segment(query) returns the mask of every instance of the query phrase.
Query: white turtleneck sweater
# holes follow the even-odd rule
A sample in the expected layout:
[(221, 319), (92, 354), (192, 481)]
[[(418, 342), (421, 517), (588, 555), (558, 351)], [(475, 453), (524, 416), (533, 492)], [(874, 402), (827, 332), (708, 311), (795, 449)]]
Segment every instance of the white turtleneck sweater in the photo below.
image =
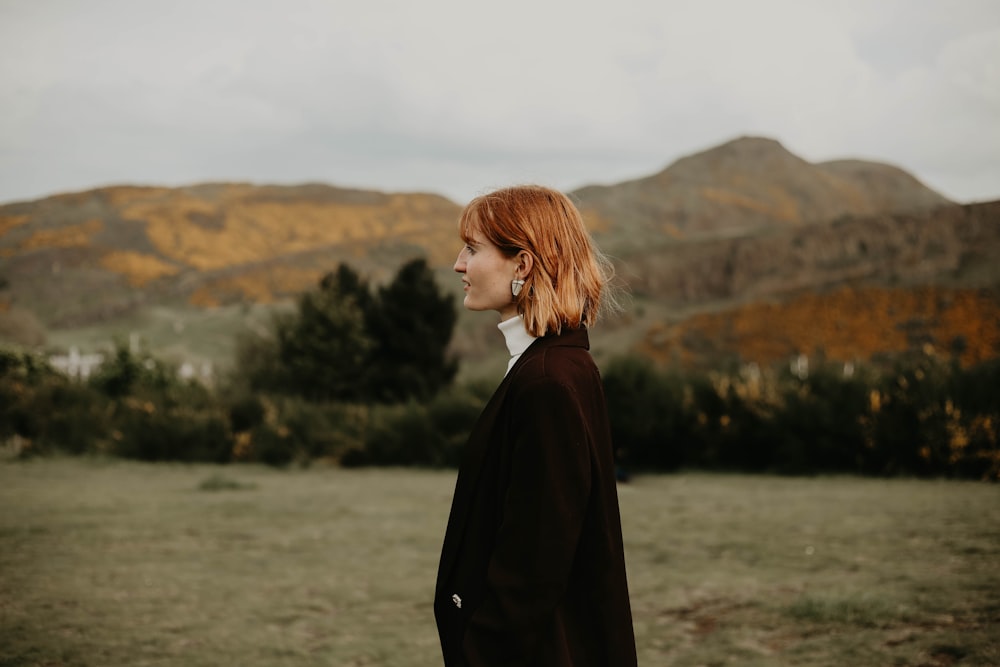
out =
[(505, 339), (506, 345), (511, 355), (505, 374), (511, 369), (521, 355), (536, 338), (528, 333), (524, 325), (523, 316), (519, 315), (499, 323), (498, 327)]

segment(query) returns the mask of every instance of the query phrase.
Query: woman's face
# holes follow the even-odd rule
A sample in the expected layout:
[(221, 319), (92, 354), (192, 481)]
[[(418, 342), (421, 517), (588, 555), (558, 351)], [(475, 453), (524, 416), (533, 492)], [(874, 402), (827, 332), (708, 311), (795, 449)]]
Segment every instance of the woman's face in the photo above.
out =
[(518, 314), (511, 290), (511, 281), (516, 277), (517, 259), (505, 257), (499, 248), (484, 238), (479, 232), (474, 232), (471, 238), (461, 251), (454, 266), (454, 270), (463, 275), (462, 280), (464, 284), (464, 306), (472, 311), (496, 310), (504, 321)]

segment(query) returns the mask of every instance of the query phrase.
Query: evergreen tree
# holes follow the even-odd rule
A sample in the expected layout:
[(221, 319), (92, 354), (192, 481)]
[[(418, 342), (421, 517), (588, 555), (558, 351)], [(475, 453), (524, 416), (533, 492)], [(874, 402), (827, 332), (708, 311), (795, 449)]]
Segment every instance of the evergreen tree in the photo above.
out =
[(392, 282), (380, 289), (366, 320), (367, 328), (373, 342), (367, 374), (369, 394), (373, 400), (388, 402), (402, 401), (412, 398), (422, 401), (427, 400), (452, 381), (457, 370), (457, 360), (448, 357), (447, 352), (457, 317), (451, 296), (441, 294), (432, 271), (423, 258), (410, 261), (401, 267)]
[(343, 299), (352, 299), (366, 318), (373, 305), (373, 300), (369, 283), (365, 280), (350, 266), (342, 263), (335, 271), (325, 274), (319, 284), (320, 290), (335, 290)]
[(238, 356), (240, 372), (251, 390), (299, 395), (308, 400), (399, 402), (411, 399), (426, 401), (451, 382), (457, 370), (457, 361), (446, 355), (457, 316), (450, 296), (442, 295), (425, 260), (417, 259), (402, 266), (391, 283), (374, 291), (350, 266), (342, 265), (322, 278), (317, 289), (301, 295), (296, 311), (274, 320), (274, 338), (242, 340)]
[(358, 303), (357, 286), (350, 284), (349, 277), (345, 278), (346, 287), (342, 288), (338, 274), (330, 274), (323, 279), (318, 290), (303, 294), (299, 299), (298, 312), (293, 316), (276, 322), (276, 329), (279, 358), (287, 374), (290, 391), (310, 400), (358, 400), (364, 397), (363, 382), (360, 382), (371, 343), (365, 331), (364, 313)]

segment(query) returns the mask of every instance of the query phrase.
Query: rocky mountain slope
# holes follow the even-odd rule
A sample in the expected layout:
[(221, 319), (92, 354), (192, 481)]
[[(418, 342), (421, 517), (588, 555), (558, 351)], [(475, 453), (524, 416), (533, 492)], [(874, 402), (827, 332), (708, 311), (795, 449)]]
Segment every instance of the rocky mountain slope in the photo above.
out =
[(740, 235), (757, 228), (786, 227), (822, 222), (845, 216), (861, 217), (885, 213), (921, 211), (952, 203), (900, 169), (882, 164), (853, 160), (811, 164), (787, 151), (779, 142), (770, 139), (745, 137), (681, 159), (655, 175), (615, 185), (586, 187), (575, 193), (581, 204), (598, 221), (613, 250), (643, 249), (651, 241), (661, 244), (670, 240), (712, 235)]
[[(679, 160), (655, 175), (619, 184), (586, 187), (572, 193), (600, 244), (617, 262), (619, 274), (633, 296), (633, 310), (608, 325), (605, 337), (617, 350), (634, 346), (660, 358), (689, 358), (676, 341), (698, 341), (697, 327), (664, 335), (694, 317), (773, 317), (775, 304), (793, 303), (805, 295), (840, 294), (838, 288), (851, 288), (859, 298), (875, 298), (861, 288), (898, 289), (979, 290), (978, 313), (995, 303), (1000, 274), (992, 258), (1000, 255), (1000, 203), (960, 206), (935, 193), (900, 168), (853, 160), (810, 164), (768, 138), (742, 138)], [(57, 332), (142, 326), (143, 313), (167, 309), (178, 324), (178, 311), (212, 313), (281, 302), (312, 286), (339, 262), (347, 262), (375, 281), (385, 279), (406, 259), (423, 254), (445, 274), (458, 247), (454, 226), (461, 206), (434, 194), (389, 194), (314, 184), (298, 186), (256, 186), (245, 184), (205, 184), (182, 188), (113, 187), (0, 206), (0, 340), (39, 345)], [(705, 354), (748, 356), (748, 346), (721, 334), (717, 321), (703, 331), (721, 341)], [(485, 336), (475, 331), (460, 334), (455, 348), (474, 358)], [(798, 340), (783, 353), (810, 347)], [(669, 354), (658, 342), (670, 339)]]
[(448, 260), (454, 242), (457, 205), (439, 196), (420, 194), (387, 194), (315, 185), (289, 187), (236, 184), (208, 184), (182, 188), (111, 187), (0, 207), (0, 273), (9, 283), (9, 300), (30, 309), (47, 327), (62, 328), (104, 321), (145, 306), (173, 299), (204, 307), (243, 302), (274, 302), (314, 286), (321, 275), (341, 262), (351, 262), (380, 280), (404, 260), (423, 253), (439, 264)]

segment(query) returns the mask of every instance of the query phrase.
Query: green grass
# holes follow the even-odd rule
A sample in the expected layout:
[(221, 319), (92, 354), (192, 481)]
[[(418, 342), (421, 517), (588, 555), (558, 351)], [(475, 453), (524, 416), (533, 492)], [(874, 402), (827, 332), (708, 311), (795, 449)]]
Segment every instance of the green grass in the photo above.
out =
[[(0, 665), (184, 666), (441, 665), (431, 606), (436, 565), (454, 481), (450, 471), (299, 469), (280, 471), (255, 466), (157, 465), (90, 459), (44, 459), (0, 465)], [(965, 482), (683, 474), (640, 477), (620, 488), (640, 664), (649, 667), (664, 665), (1000, 665), (1000, 486)]]

